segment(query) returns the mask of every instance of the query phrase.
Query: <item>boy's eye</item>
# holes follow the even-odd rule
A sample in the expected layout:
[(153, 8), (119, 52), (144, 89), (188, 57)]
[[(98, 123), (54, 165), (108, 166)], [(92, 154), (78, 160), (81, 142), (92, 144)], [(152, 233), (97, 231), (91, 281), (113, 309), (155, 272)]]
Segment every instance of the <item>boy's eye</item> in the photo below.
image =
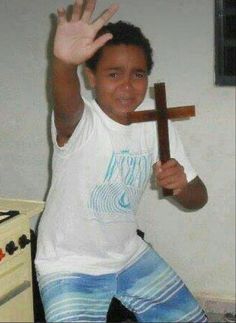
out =
[(140, 79), (145, 77), (146, 75), (146, 73), (144, 72), (136, 72), (135, 75), (136, 78)]
[(118, 73), (116, 72), (111, 72), (110, 74), (109, 72), (109, 77), (112, 78), (117, 78), (118, 77)]

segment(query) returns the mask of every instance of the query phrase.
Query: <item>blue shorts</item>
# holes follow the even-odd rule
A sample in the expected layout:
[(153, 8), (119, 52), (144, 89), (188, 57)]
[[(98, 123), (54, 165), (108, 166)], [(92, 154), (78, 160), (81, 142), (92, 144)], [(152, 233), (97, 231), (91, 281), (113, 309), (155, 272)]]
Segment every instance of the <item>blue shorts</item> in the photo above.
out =
[(208, 322), (206, 315), (180, 278), (160, 256), (154, 250), (150, 249), (133, 264), (118, 273), (95, 276), (77, 273), (56, 273), (38, 276), (39, 286), (47, 322), (106, 322), (106, 318), (111, 299), (115, 297), (120, 300), (124, 306), (133, 312), (139, 322)]

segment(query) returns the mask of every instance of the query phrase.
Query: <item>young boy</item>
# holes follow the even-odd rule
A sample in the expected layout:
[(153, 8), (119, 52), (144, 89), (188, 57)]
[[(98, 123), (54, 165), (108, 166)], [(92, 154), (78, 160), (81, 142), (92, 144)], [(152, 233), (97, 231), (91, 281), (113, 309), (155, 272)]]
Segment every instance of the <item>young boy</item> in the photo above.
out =
[[(139, 124), (125, 125), (125, 117), (127, 112), (145, 108), (152, 108), (152, 100), (143, 103), (152, 66), (152, 50), (148, 41), (137, 27), (123, 22), (105, 25), (118, 9), (116, 5), (110, 6), (95, 22), (91, 23), (91, 17), (95, 7), (95, 0), (82, 1), (77, 0), (74, 5), (71, 19), (67, 21), (65, 9), (58, 10), (58, 23), (54, 45), (54, 54), (52, 70), (52, 90), (54, 98), (54, 111), (52, 127), (52, 134), (54, 145), (53, 168), (53, 180), (39, 228), (36, 262), (40, 290), (47, 322), (105, 322), (108, 309), (113, 296), (119, 299), (129, 310), (133, 311), (139, 322), (208, 322), (205, 314), (179, 277), (149, 245), (136, 234), (135, 214), (141, 197), (150, 178), (154, 166), (158, 186), (174, 190), (174, 198), (184, 207), (190, 209), (198, 209), (207, 202), (207, 193), (204, 185), (191, 166), (186, 157), (180, 141), (171, 123), (169, 125), (171, 151), (172, 159), (163, 165), (157, 162), (156, 124), (152, 122)], [(91, 101), (82, 97), (77, 72), (77, 66), (86, 63), (85, 71), (90, 85), (94, 92), (95, 99)]]

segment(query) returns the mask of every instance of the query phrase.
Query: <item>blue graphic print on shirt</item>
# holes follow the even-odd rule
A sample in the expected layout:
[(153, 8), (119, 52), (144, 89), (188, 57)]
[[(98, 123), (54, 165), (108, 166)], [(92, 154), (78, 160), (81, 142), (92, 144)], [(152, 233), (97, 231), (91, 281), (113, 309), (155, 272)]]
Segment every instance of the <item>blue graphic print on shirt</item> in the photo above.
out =
[(134, 215), (136, 212), (140, 199), (150, 177), (152, 162), (152, 154), (148, 153), (139, 155), (130, 153), (130, 152), (126, 150), (118, 153), (113, 153), (107, 168), (103, 184), (96, 185), (91, 194), (89, 203), (89, 207), (92, 211), (93, 217), (102, 222), (130, 221), (134, 221)]

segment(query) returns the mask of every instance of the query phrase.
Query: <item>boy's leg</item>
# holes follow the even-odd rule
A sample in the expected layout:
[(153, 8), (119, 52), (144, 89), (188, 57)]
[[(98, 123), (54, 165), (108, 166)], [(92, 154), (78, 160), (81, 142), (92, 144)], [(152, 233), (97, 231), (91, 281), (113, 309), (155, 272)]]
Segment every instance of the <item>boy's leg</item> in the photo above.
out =
[(106, 322), (106, 318), (108, 309), (116, 288), (115, 275), (104, 275), (94, 276), (82, 274), (58, 273), (38, 276), (39, 286), (41, 296), (44, 307), (46, 322), (82, 322), (86, 323), (93, 322)]
[(182, 281), (172, 269), (156, 252), (151, 249), (144, 254), (137, 262), (120, 273), (118, 277), (118, 293), (116, 296), (129, 310), (133, 311), (136, 317), (139, 322), (207, 322), (207, 318), (204, 312)]

